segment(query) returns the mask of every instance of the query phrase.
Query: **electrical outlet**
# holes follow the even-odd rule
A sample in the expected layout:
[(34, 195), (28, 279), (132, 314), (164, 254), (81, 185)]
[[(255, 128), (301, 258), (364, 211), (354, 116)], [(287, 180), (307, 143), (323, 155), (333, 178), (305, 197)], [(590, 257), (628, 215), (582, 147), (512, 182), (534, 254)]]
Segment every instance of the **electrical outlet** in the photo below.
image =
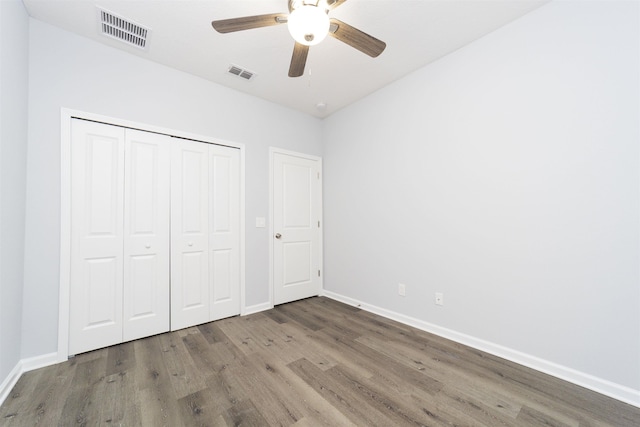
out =
[(398, 294), (401, 296), (405, 296), (406, 294), (406, 288), (405, 284), (400, 283), (399, 285), (398, 283)]
[(435, 304), (441, 306), (445, 305), (444, 304), (444, 300), (443, 293), (441, 293), (437, 292), (436, 294), (435, 292)]

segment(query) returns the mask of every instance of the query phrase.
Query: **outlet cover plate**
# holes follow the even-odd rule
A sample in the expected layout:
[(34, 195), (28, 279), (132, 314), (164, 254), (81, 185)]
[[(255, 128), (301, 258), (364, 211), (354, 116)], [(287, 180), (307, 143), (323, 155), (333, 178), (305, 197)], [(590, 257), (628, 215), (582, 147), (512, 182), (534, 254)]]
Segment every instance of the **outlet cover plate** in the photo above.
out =
[(398, 283), (398, 294), (401, 296), (406, 296), (406, 288), (405, 284), (400, 283), (399, 285)]

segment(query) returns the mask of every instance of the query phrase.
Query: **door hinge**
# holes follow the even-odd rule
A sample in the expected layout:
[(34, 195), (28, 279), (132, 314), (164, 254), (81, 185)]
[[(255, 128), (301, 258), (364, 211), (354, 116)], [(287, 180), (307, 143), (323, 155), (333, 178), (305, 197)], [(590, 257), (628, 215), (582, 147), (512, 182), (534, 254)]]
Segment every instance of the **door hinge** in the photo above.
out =
[(319, 181), (320, 177), (320, 172), (317, 172), (317, 178)]
[(320, 221), (318, 221), (318, 228), (320, 228)]
[(320, 270), (318, 270), (318, 277), (320, 277)]

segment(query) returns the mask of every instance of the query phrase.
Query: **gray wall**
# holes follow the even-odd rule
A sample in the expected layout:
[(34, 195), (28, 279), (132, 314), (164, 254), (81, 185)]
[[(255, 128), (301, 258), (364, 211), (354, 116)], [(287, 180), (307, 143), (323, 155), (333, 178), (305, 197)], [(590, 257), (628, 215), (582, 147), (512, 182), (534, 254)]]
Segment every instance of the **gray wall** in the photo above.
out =
[[(333, 292), (629, 388), (640, 391), (639, 180), (639, 7), (637, 2), (552, 2), (495, 32), (414, 73), (328, 118), (324, 124), (325, 212), (325, 288)], [(444, 307), (434, 305), (434, 292), (444, 292)], [(407, 297), (398, 296), (398, 283), (406, 284)]]
[(28, 17), (21, 1), (17, 0), (1, 0), (0, 5), (0, 383), (17, 364), (20, 358), (23, 275), (24, 235), (27, 135), (28, 51)]
[(25, 276), (23, 358), (57, 351), (58, 293), (60, 226), (60, 111), (62, 107), (228, 140), (246, 145), (246, 290), (248, 306), (268, 302), (268, 249), (267, 228), (255, 229), (255, 216), (268, 217), (268, 146), (274, 146), (316, 155), (321, 155), (321, 124), (319, 120), (131, 55), (88, 40), (32, 19), (30, 23), (29, 131)]

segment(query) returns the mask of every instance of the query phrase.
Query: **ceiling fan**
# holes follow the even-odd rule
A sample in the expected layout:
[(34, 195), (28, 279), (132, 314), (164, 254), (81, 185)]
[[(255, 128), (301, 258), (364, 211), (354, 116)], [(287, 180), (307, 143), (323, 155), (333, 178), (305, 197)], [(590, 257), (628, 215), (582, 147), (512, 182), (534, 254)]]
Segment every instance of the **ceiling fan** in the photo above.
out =
[(348, 0), (288, 0), (289, 14), (279, 13), (251, 16), (213, 21), (211, 26), (220, 33), (227, 33), (282, 24), (286, 24), (295, 42), (293, 53), (289, 70), (288, 77), (298, 77), (303, 75), (310, 46), (320, 43), (327, 35), (331, 36), (372, 57), (376, 57), (384, 51), (387, 44), (337, 19), (328, 17), (329, 12)]

